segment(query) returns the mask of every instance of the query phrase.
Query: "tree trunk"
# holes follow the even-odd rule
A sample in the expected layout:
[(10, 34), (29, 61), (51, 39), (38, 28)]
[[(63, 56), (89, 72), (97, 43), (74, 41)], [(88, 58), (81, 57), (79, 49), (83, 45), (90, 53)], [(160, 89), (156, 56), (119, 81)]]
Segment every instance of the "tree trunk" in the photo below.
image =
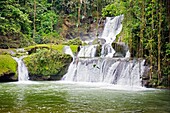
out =
[(162, 0), (160, 0), (159, 5), (159, 14), (158, 18), (159, 16), (158, 30), (158, 83), (161, 79), (161, 60), (160, 56), (161, 52), (161, 30), (162, 16)]
[[(167, 0), (167, 13), (168, 19), (169, 31), (169, 44), (170, 42), (170, 0)], [(168, 85), (170, 89), (170, 73), (168, 76)]]
[(78, 9), (78, 28), (80, 25), (80, 18), (81, 10), (82, 0), (80, 0), (79, 6)]
[(154, 4), (154, 1), (152, 1), (152, 23), (151, 21), (152, 25), (152, 28), (150, 40), (152, 42), (149, 42), (150, 46), (149, 54), (150, 58), (150, 81), (152, 79), (152, 75), (153, 69), (152, 65), (153, 61), (153, 54), (152, 56), (153, 49), (152, 44), (153, 36), (154, 32), (153, 34), (154, 26), (154, 6), (153, 8)]
[(141, 29), (140, 32), (140, 42), (139, 53), (140, 55), (138, 56), (142, 58), (143, 56), (143, 37), (145, 24), (145, 10), (144, 12), (145, 8), (145, 1), (143, 0), (142, 3), (142, 14), (141, 18), (142, 22), (140, 28)]
[(34, 14), (33, 27), (34, 25), (33, 34), (33, 39), (35, 39), (36, 29), (36, 0), (34, 0)]
[(84, 15), (85, 19), (87, 15), (86, 9), (87, 5), (86, 7), (86, 0), (84, 0)]
[(98, 4), (99, 6), (98, 1), (98, 0), (97, 1), (97, 10), (96, 8), (97, 12), (97, 27), (96, 34), (98, 40), (98, 34), (99, 22), (99, 9)]
[[(52, 34), (53, 30), (53, 17), (51, 15), (50, 19), (51, 17), (51, 34), (50, 38), (51, 37), (50, 41), (51, 41), (50, 47), (51, 49), (51, 53), (52, 51), (52, 42), (53, 38)], [(51, 0), (51, 12), (53, 9), (53, 0)]]
[(167, 13), (168, 19), (169, 31), (169, 43), (170, 41), (170, 0), (167, 0)]

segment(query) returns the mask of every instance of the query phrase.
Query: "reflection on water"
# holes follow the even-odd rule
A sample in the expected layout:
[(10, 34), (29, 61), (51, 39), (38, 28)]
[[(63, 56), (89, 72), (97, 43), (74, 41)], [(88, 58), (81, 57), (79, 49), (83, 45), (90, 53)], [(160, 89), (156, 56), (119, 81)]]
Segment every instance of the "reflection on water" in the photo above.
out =
[(26, 112), (24, 111), (26, 104), (27, 106), (26, 93), (27, 92), (25, 88), (22, 88), (25, 86), (19, 85), (18, 86), (18, 91), (16, 91), (16, 95), (15, 96), (17, 97), (14, 97), (15, 99), (13, 108), (15, 108), (19, 110), (21, 112)]
[(124, 90), (128, 88), (122, 90), (120, 87), (116, 87), (108, 85), (100, 84), (71, 83), (51, 82), (36, 82), (24, 84), (22, 83), (1, 83), (0, 86), (1, 90), (0, 91), (0, 113), (5, 113), (9, 112), (14, 113), (47, 113), (51, 112), (56, 113), (79, 113), (83, 112), (90, 113), (153, 113), (151, 112), (158, 113), (170, 113), (170, 91), (166, 90), (152, 90), (140, 89), (132, 88), (136, 90)]

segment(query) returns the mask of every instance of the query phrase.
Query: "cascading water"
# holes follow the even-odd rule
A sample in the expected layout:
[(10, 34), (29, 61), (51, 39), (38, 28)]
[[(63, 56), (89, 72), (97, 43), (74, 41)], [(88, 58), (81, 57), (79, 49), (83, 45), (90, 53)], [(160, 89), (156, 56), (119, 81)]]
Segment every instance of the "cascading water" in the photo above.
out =
[(28, 81), (29, 77), (28, 74), (28, 70), (23, 61), (21, 60), (26, 56), (21, 56), (20, 58), (14, 57), (13, 58), (18, 64), (18, 81)]
[(129, 49), (126, 53), (125, 59), (126, 58), (130, 58), (130, 53)]
[[(142, 86), (141, 81), (140, 79), (144, 72), (145, 68), (144, 64), (144, 60), (140, 61), (128, 61), (128, 60), (124, 58), (120, 59), (112, 58), (90, 58), (92, 59), (84, 58), (80, 58), (78, 63), (71, 63), (67, 74), (65, 76), (64, 74), (63, 80), (67, 81), (84, 82), (100, 82), (113, 84), (118, 85), (138, 86)], [(142, 63), (139, 63), (140, 62)]]
[(85, 46), (81, 46), (81, 48), (78, 54), (78, 57), (95, 57), (97, 45), (87, 45)]
[(73, 77), (75, 74), (76, 69), (76, 65), (74, 65), (75, 61), (75, 57), (70, 47), (71, 46), (64, 46), (63, 51), (64, 53), (69, 55), (72, 56), (73, 60), (70, 65), (68, 69), (68, 71), (63, 78), (63, 80), (67, 80), (68, 82), (72, 77), (73, 79)]
[(140, 86), (142, 85), (142, 81), (141, 79), (143, 74), (146, 67), (145, 65), (144, 67), (144, 60), (129, 60), (130, 56), (130, 51), (129, 53), (128, 48), (125, 44), (121, 43), (119, 44), (124, 46), (121, 47), (125, 47), (124, 50), (126, 50), (124, 57), (124, 58), (120, 57), (116, 58), (112, 58), (115, 51), (112, 47), (112, 42), (116, 39), (116, 35), (120, 33), (122, 26), (121, 22), (123, 19), (123, 15), (121, 15), (113, 18), (108, 16), (101, 39), (107, 41), (102, 45), (101, 58), (95, 57), (96, 51), (96, 46), (98, 45), (92, 45), (82, 46), (77, 56), (70, 65), (67, 73), (63, 76), (63, 80), (65, 81), (86, 82), (99, 82), (126, 86), (124, 85), (131, 86)]
[(121, 32), (122, 28), (122, 24), (121, 23), (124, 17), (123, 15), (119, 15), (121, 16), (111, 17), (107, 17), (106, 19), (106, 23), (102, 34), (101, 39), (105, 39), (106, 42), (102, 46), (101, 56), (104, 57), (113, 57), (113, 55), (115, 52), (115, 51), (112, 47), (113, 40), (114, 42), (116, 38), (116, 34), (117, 35)]
[(64, 53), (69, 55), (73, 57), (71, 58), (74, 58), (74, 55), (70, 47), (71, 46), (64, 46), (63, 51)]

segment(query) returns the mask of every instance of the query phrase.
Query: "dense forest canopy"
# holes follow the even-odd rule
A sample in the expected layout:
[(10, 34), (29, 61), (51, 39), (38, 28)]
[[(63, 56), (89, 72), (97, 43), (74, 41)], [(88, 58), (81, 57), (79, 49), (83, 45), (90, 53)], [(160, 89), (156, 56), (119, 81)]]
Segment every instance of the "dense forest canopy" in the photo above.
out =
[[(166, 80), (165, 83), (167, 83), (168, 78), (170, 79), (170, 37), (170, 1), (168, 0), (105, 0), (0, 0), (0, 48), (17, 48), (26, 46), (31, 45), (43, 43), (64, 44), (65, 41), (69, 39), (79, 38), (80, 32), (87, 33), (92, 29), (94, 32), (94, 28), (98, 30), (99, 26), (100, 20), (108, 16), (116, 16), (124, 13), (123, 27), (123, 31), (119, 34), (118, 38), (122, 41), (126, 42), (129, 46), (131, 54), (131, 57), (141, 58), (145, 58), (150, 66), (150, 79), (154, 78), (158, 80), (159, 85), (159, 81)], [(96, 34), (97, 36), (99, 32), (95, 30)]]

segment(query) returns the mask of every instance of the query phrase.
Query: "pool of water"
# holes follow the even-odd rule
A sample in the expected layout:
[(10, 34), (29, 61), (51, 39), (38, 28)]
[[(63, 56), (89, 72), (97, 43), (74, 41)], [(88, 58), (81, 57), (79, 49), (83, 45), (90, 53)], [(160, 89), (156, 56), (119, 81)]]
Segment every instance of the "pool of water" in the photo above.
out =
[(31, 82), (21, 83), (15, 82), (17, 83), (0, 83), (0, 113), (170, 113), (170, 90), (160, 90), (140, 88), (130, 87), (124, 87), (105, 84), (83, 83), (77, 83), (55, 82)]

